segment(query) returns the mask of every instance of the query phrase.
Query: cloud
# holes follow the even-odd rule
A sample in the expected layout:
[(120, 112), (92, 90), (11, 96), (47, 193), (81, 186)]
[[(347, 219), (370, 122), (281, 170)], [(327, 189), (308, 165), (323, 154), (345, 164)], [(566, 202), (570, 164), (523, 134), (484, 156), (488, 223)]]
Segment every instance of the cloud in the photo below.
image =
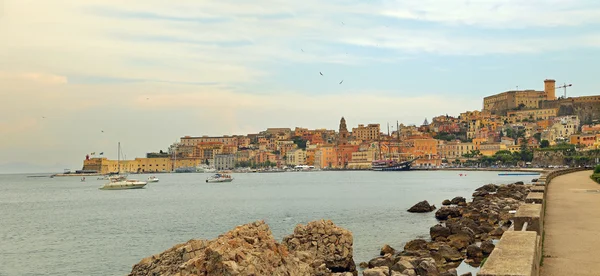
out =
[(64, 84), (68, 83), (67, 77), (58, 75), (44, 73), (26, 72), (20, 73), (10, 72), (6, 72), (0, 71), (0, 81), (5, 80), (23, 81), (39, 83), (44, 84)]

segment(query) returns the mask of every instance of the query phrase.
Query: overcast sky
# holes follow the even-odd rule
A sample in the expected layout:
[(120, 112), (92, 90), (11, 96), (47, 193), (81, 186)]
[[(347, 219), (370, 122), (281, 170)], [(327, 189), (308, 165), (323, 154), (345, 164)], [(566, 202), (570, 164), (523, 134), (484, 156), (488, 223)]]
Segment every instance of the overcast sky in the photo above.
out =
[(16, 171), (15, 167), (42, 169), (79, 168), (87, 152), (104, 152), (109, 158), (116, 158), (117, 142), (121, 141), (125, 154), (130, 158), (166, 148), (183, 135), (212, 135), (256, 133), (269, 127), (337, 128), (341, 116), (345, 116), (350, 129), (358, 124), (396, 122), (420, 124), (424, 119), (443, 114), (457, 115), (461, 111), (481, 109), (483, 96), (517, 88), (542, 90), (545, 77), (572, 84), (569, 95), (598, 95), (596, 65), (600, 63), (600, 2), (593, 0), (462, 1), (454, 0), (328, 0), (265, 0), (245, 1), (211, 0), (0, 0), (0, 162), (0, 171)]

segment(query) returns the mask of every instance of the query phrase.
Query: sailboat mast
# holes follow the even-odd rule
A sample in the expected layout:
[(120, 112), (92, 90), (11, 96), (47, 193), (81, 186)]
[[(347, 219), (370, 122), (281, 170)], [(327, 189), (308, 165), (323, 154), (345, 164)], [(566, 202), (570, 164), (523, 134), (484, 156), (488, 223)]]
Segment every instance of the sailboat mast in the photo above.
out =
[(116, 173), (120, 174), (120, 151), (121, 153), (120, 146), (120, 142), (118, 142), (118, 172)]
[(389, 123), (387, 123), (388, 139), (388, 155), (387, 159), (392, 159), (390, 158), (391, 144), (390, 134), (389, 127)]

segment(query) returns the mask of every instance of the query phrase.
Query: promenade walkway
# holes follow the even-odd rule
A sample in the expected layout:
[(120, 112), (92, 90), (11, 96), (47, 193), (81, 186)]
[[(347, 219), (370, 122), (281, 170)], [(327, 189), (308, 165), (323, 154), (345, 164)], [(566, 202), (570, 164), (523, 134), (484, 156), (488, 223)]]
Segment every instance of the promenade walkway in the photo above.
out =
[(600, 192), (590, 192), (586, 190), (600, 190), (600, 185), (590, 179), (591, 171), (582, 171), (557, 177), (552, 180), (547, 190), (546, 211), (544, 222), (545, 233), (544, 250), (544, 259), (541, 271), (541, 276), (587, 276), (600, 275), (600, 262), (598, 258), (600, 254)]

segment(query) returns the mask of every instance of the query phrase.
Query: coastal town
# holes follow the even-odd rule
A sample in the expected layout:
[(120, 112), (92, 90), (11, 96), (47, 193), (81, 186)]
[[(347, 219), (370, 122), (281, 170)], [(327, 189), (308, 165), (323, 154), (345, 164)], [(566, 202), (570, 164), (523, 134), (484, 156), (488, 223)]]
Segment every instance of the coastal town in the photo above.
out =
[(220, 171), (241, 168), (256, 170), (280, 170), (284, 168), (295, 168), (325, 170), (370, 170), (377, 162), (386, 161), (409, 164), (413, 168), (434, 168), (453, 166), (580, 166), (596, 161), (600, 144), (600, 96), (567, 97), (567, 89), (571, 84), (557, 85), (555, 80), (545, 79), (542, 90), (515, 90), (498, 93), (484, 98), (481, 110), (466, 111), (457, 115), (444, 114), (425, 121), (420, 125), (406, 125), (395, 122), (382, 124), (373, 122), (353, 122), (351, 117), (341, 117), (338, 130), (278, 127), (267, 129), (258, 133), (244, 135), (202, 136), (184, 136), (164, 150), (131, 160), (110, 160), (102, 155), (88, 154), (83, 162), (83, 171), (104, 174), (119, 172), (137, 173), (186, 172), (211, 169)]

